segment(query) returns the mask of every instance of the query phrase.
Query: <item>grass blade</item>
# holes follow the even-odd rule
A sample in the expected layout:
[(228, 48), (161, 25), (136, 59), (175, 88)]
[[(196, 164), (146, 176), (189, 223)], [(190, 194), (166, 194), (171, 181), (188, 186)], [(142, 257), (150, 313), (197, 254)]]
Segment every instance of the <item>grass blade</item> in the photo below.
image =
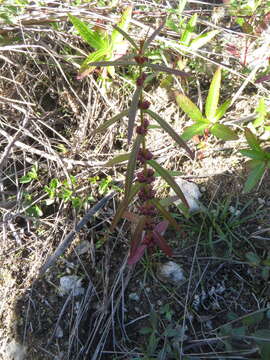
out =
[(226, 101), (218, 108), (216, 113), (215, 116), (215, 121), (217, 121), (222, 118), (230, 106), (231, 104), (231, 100), (228, 100)]
[(220, 87), (221, 81), (221, 69), (219, 66), (215, 73), (211, 82), (206, 101), (205, 109), (205, 113), (208, 120), (212, 122), (215, 120), (215, 117), (219, 100)]
[(136, 43), (135, 42), (124, 30), (117, 26), (114, 26), (115, 30), (116, 30), (128, 41), (129, 41), (133, 48), (135, 48), (138, 52), (139, 50), (139, 49)]
[(99, 67), (112, 66), (123, 66), (136, 65), (138, 64), (134, 61), (131, 61), (127, 59), (128, 60), (118, 60), (120, 59), (113, 61), (98, 61), (92, 62), (87, 65), (92, 66)]
[(158, 64), (146, 63), (144, 64), (156, 71), (163, 72), (164, 72), (178, 76), (186, 78), (187, 77), (191, 76), (191, 74), (186, 72), (171, 68), (168, 67), (164, 65)]
[(166, 182), (175, 192), (179, 198), (180, 199), (181, 199), (185, 206), (189, 209), (189, 206), (187, 201), (182, 191), (179, 186), (172, 177), (167, 170), (162, 167), (154, 160), (150, 160), (146, 162), (152, 167), (152, 168), (158, 172), (158, 173)]
[(208, 32), (197, 37), (195, 39), (191, 41), (190, 46), (190, 47), (192, 50), (196, 50), (202, 47), (212, 40), (220, 31), (218, 30), (213, 30), (209, 32)]
[(193, 152), (183, 140), (174, 130), (168, 123), (157, 114), (149, 109), (144, 111), (148, 114), (162, 127), (164, 131), (168, 133), (171, 137), (180, 147), (184, 148), (192, 159), (194, 159), (194, 154)]

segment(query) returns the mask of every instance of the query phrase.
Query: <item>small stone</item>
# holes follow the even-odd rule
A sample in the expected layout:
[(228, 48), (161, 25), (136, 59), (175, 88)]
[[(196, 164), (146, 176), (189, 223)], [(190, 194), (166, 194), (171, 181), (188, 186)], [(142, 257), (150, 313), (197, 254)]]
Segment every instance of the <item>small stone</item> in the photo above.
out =
[(17, 360), (22, 360), (26, 359), (26, 355), (27, 355), (26, 351), (26, 347), (19, 343), (14, 340), (13, 340), (8, 344), (6, 346), (5, 353), (8, 359)]
[(90, 244), (89, 241), (82, 241), (75, 249), (78, 255), (80, 255), (84, 254), (88, 252), (90, 248)]
[(134, 292), (135, 293), (130, 293), (129, 295), (129, 299), (134, 301), (138, 301), (137, 302), (141, 299), (140, 298), (138, 294)]
[(61, 327), (59, 325), (56, 330), (55, 335), (57, 338), (62, 338), (63, 336), (63, 331)]
[(85, 290), (81, 285), (82, 279), (79, 277), (75, 275), (70, 275), (68, 276), (64, 276), (60, 278), (60, 283), (59, 292), (60, 296), (63, 296), (70, 293), (71, 291), (73, 296), (83, 295), (85, 291)]
[[(176, 178), (175, 180), (178, 185), (182, 191), (186, 199), (189, 206), (189, 211), (192, 212), (199, 210), (200, 210), (199, 199), (201, 197), (201, 193), (197, 184), (185, 180), (180, 178)], [(175, 205), (179, 205), (183, 202), (179, 199), (174, 202)], [(175, 196), (176, 194), (173, 189), (171, 189), (170, 194), (171, 196)]]
[(258, 198), (258, 201), (259, 205), (264, 205), (265, 204), (265, 200), (261, 198)]
[(162, 279), (166, 281), (169, 281), (178, 285), (182, 283), (182, 282), (186, 280), (184, 273), (181, 267), (176, 263), (172, 261), (170, 261), (161, 265), (159, 269), (159, 274)]

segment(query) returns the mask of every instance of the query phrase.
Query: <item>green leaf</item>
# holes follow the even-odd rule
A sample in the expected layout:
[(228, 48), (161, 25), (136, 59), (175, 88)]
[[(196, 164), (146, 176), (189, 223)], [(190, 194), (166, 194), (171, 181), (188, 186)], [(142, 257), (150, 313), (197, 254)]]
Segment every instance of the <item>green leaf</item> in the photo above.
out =
[(157, 64), (149, 63), (150, 62), (144, 64), (146, 65), (154, 70), (159, 72), (163, 72), (175, 75), (176, 76), (185, 77), (183, 78), (191, 76), (191, 74), (186, 72), (182, 71), (172, 68), (166, 66), (161, 64)]
[(219, 107), (217, 110), (217, 111), (215, 115), (215, 121), (217, 121), (223, 117), (227, 110), (229, 108), (231, 104), (231, 100), (228, 100), (226, 101), (220, 106)]
[(204, 134), (204, 130), (208, 128), (209, 127), (209, 123), (199, 121), (194, 124), (188, 127), (186, 127), (181, 137), (184, 141), (186, 141), (190, 139), (195, 135), (202, 135)]
[(109, 167), (110, 167), (125, 161), (128, 160), (129, 160), (130, 154), (131, 153), (124, 153), (126, 154), (121, 154), (108, 161), (104, 166)]
[(100, 126), (95, 130), (94, 130), (90, 136), (91, 137), (92, 137), (98, 133), (99, 133), (104, 131), (116, 122), (123, 118), (123, 117), (128, 115), (128, 110), (123, 110), (123, 111), (112, 118)]
[(208, 32), (197, 37), (195, 39), (191, 41), (190, 46), (192, 50), (196, 50), (202, 47), (212, 40), (220, 31), (218, 30), (213, 30), (209, 32)]
[[(264, 318), (264, 313), (262, 312), (255, 312), (257, 313), (252, 313), (243, 318), (242, 321), (244, 325), (249, 326), (259, 324)], [(252, 253), (249, 253), (245, 255), (249, 261), (250, 256), (253, 259), (254, 257), (254, 259), (253, 264), (255, 260), (256, 263), (257, 262), (255, 265), (259, 265), (261, 260), (256, 254)], [(249, 254), (251, 255), (249, 256), (247, 256)]]
[(155, 120), (156, 120), (159, 125), (164, 129), (178, 145), (186, 150), (192, 159), (194, 158), (194, 154), (192, 151), (186, 144), (182, 139), (166, 121), (162, 119), (159, 115), (152, 111), (148, 109), (148, 110), (144, 111), (148, 114)]
[(265, 165), (263, 162), (258, 165), (259, 166), (254, 167), (252, 171), (250, 173), (246, 182), (244, 186), (243, 193), (247, 193), (251, 191), (253, 187), (257, 184), (262, 177), (264, 173), (265, 169)]
[(238, 138), (237, 134), (227, 126), (222, 124), (215, 124), (210, 128), (210, 132), (216, 137), (226, 141), (231, 140), (237, 140)]
[(162, 167), (154, 160), (150, 160), (146, 162), (148, 163), (148, 164), (157, 171), (166, 182), (175, 192), (179, 197), (187, 208), (189, 208), (189, 206), (185, 197), (182, 191), (179, 186), (172, 177), (167, 170)]
[(23, 184), (29, 183), (33, 180), (32, 176), (31, 176), (27, 174), (27, 175), (22, 176), (19, 181), (22, 185)]
[(137, 157), (141, 142), (143, 137), (140, 135), (139, 134), (134, 142), (130, 155), (126, 173), (125, 186), (125, 197), (126, 199), (129, 197), (132, 184), (134, 176), (135, 169), (136, 165)]
[[(128, 31), (129, 25), (132, 15), (132, 6), (128, 6), (124, 11), (122, 15), (120, 20), (117, 25), (120, 29), (126, 32)], [(123, 35), (116, 29), (115, 28), (112, 32), (111, 39), (113, 50), (117, 51), (117, 48), (122, 45), (123, 39)]]
[(176, 231), (180, 231), (181, 229), (179, 225), (177, 224), (176, 220), (172, 217), (170, 213), (165, 207), (161, 205), (160, 201), (157, 199), (152, 199), (150, 202), (152, 203), (164, 218), (165, 219), (173, 226)]
[(86, 23), (85, 23), (76, 17), (70, 14), (68, 14), (68, 16), (73, 25), (78, 32), (82, 39), (86, 41), (90, 46), (96, 49), (100, 49), (104, 47), (105, 43), (100, 33), (91, 30)]
[(264, 121), (267, 114), (267, 110), (264, 97), (263, 99), (262, 97), (259, 101), (257, 108), (255, 110), (258, 115), (254, 121), (253, 123), (254, 127), (258, 127), (263, 124)]
[(90, 54), (83, 62), (80, 68), (79, 75), (78, 73), (77, 79), (80, 80), (82, 79), (90, 73), (97, 67), (95, 66), (89, 66), (89, 64), (94, 62), (97, 61), (102, 60), (107, 56), (109, 52), (108, 48), (104, 48), (106, 49), (100, 49)]
[[(253, 252), (247, 252), (245, 255), (246, 259), (253, 265), (257, 266), (260, 265), (261, 261), (260, 257), (255, 253)], [(260, 313), (253, 315), (259, 316), (257, 315), (260, 314), (258, 315), (262, 314)], [(245, 319), (247, 319), (246, 317)], [(244, 323), (244, 320), (243, 321)]]
[(245, 136), (248, 143), (251, 149), (259, 151), (263, 151), (262, 150), (260, 146), (260, 143), (257, 137), (252, 132), (250, 129), (246, 128), (245, 131)]
[(180, 44), (186, 45), (184, 46), (189, 46), (192, 37), (192, 33), (194, 32), (197, 20), (198, 14), (196, 13), (192, 15), (192, 16), (188, 22), (185, 30), (182, 36), (181, 35)]
[(118, 26), (114, 26), (115, 30), (116, 30), (128, 41), (129, 41), (133, 48), (137, 50), (138, 52), (139, 50), (139, 49), (137, 45), (133, 39), (128, 35), (126, 31), (125, 31), (119, 27)]
[(255, 160), (257, 160), (264, 161), (266, 157), (263, 151), (251, 150), (247, 149), (243, 149), (238, 151), (243, 155)]
[(178, 105), (192, 120), (196, 122), (201, 121), (203, 120), (203, 116), (201, 112), (197, 106), (186, 96), (184, 94), (180, 94), (180, 93), (176, 91), (175, 93), (176, 101)]
[(212, 122), (215, 120), (215, 117), (219, 100), (220, 87), (221, 81), (221, 69), (219, 66), (215, 73), (211, 82), (206, 101), (205, 108), (205, 113), (208, 120)]

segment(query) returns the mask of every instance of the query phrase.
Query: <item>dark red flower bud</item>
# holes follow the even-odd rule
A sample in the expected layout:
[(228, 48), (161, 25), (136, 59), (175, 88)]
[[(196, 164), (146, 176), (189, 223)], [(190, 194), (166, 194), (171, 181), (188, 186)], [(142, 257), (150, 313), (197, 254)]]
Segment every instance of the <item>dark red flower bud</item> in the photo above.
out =
[(138, 156), (137, 155), (137, 160), (144, 164), (147, 160), (151, 160), (153, 158), (153, 154), (147, 149), (143, 150), (144, 149), (139, 149)]
[(139, 56), (135, 56), (134, 58), (138, 65), (139, 64), (141, 65), (148, 61), (148, 58), (147, 57)]
[(136, 82), (137, 86), (143, 86), (143, 84), (147, 76), (145, 73), (142, 73), (140, 77), (138, 78)]
[(147, 128), (146, 128), (142, 126), (137, 126), (136, 131), (137, 134), (142, 135), (146, 135), (147, 133)]
[(146, 128), (149, 126), (150, 122), (149, 123), (148, 119), (144, 118), (142, 124), (143, 127)]
[(149, 101), (141, 101), (143, 102), (139, 102), (138, 107), (143, 110), (147, 110), (150, 106), (151, 105)]

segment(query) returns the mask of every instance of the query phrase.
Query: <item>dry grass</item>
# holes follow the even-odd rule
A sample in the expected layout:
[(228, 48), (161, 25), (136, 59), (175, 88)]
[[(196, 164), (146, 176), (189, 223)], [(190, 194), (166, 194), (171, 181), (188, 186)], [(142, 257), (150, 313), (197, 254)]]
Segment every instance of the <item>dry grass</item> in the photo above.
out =
[[(227, 257), (222, 253), (213, 254), (204, 244), (209, 233), (205, 224), (210, 219), (196, 217), (193, 223), (179, 217), (183, 224), (183, 233), (168, 235), (169, 240), (175, 247), (174, 261), (181, 264), (187, 275), (187, 281), (179, 289), (157, 277), (159, 265), (166, 260), (159, 254), (145, 259), (134, 270), (126, 267), (131, 227), (125, 222), (119, 226), (111, 238), (103, 241), (121, 194), (111, 186), (109, 195), (100, 193), (100, 182), (92, 179), (97, 176), (104, 180), (111, 175), (114, 185), (122, 187), (125, 168), (121, 165), (109, 170), (103, 165), (117, 153), (127, 152), (129, 148), (126, 142), (126, 117), (121, 123), (94, 137), (92, 132), (106, 120), (125, 109), (135, 86), (131, 76), (121, 69), (105, 90), (95, 73), (80, 81), (76, 80), (80, 60), (84, 59), (88, 49), (73, 31), (66, 15), (70, 13), (110, 31), (119, 17), (122, 5), (119, 1), (114, 9), (98, 3), (77, 5), (64, 2), (49, 2), (40, 7), (29, 2), (13, 20), (12, 24), (0, 22), (1, 45), (0, 50), (0, 135), (1, 139), (0, 174), (1, 247), (0, 254), (0, 358), (4, 360), (41, 359), (156, 359), (159, 352), (159, 359), (227, 358), (246, 359), (259, 352), (256, 343), (251, 339), (241, 341), (247, 348), (239, 349), (226, 343), (229, 335), (217, 331), (222, 325), (230, 323), (226, 314), (233, 312), (243, 317), (252, 312), (268, 307), (268, 294), (263, 283), (260, 266), (253, 268), (245, 257), (245, 253), (258, 248), (253, 239), (269, 241), (269, 175), (252, 195), (254, 202), (245, 211), (243, 216), (252, 214), (258, 206), (258, 198), (263, 200), (263, 212), (238, 228), (246, 235), (233, 245), (240, 256)], [(239, 34), (224, 27), (222, 20), (212, 23), (212, 5), (191, 0), (184, 11), (188, 17), (197, 10), (200, 20), (200, 29), (219, 28), (220, 34), (213, 46), (197, 52), (189, 51), (189, 66), (194, 75), (189, 84), (176, 82), (175, 86), (186, 91), (202, 106), (215, 65), (220, 64), (227, 72), (222, 90), (224, 98), (233, 97), (233, 105), (225, 121), (239, 127), (252, 118), (259, 96), (269, 97), (269, 83), (257, 84), (253, 81), (262, 68), (258, 63), (247, 75), (235, 57), (225, 53), (225, 42)], [(244, 143), (244, 139), (224, 144), (211, 138), (201, 158), (190, 161), (160, 129), (154, 129), (150, 140), (155, 159), (171, 170), (182, 171), (183, 177), (194, 180), (204, 188), (203, 202), (207, 208), (230, 194), (234, 205), (246, 177), (246, 170), (237, 151)], [(145, 1), (135, 4), (131, 32), (135, 40), (145, 38), (150, 26), (153, 30), (170, 8), (177, 6), (168, 2)], [(160, 87), (156, 80), (146, 94), (154, 110), (162, 115), (180, 134), (187, 121), (176, 105), (171, 92)], [(48, 195), (44, 190), (55, 177), (79, 198), (88, 199), (79, 209), (60, 197), (53, 204), (47, 205)], [(176, 33), (166, 28), (156, 40), (153, 47), (157, 53), (160, 47), (165, 47), (164, 58), (172, 67), (183, 47), (175, 45)], [(59, 281), (65, 275), (77, 275), (80, 279), (85, 292), (80, 296), (59, 296)], [(194, 298), (201, 299), (203, 291), (209, 296), (211, 288), (217, 289), (217, 284), (225, 284), (225, 291), (220, 295), (216, 311), (209, 305), (196, 308)], [(149, 349), (150, 337), (139, 333), (140, 328), (149, 326), (154, 311), (157, 315), (154, 337), (159, 340), (152, 354)], [(38, 167), (38, 175), (34, 181), (24, 184), (20, 181), (36, 163)], [(187, 326), (186, 335), (174, 338), (163, 334), (170, 326), (179, 331)], [(269, 55), (269, 39), (265, 37), (256, 44), (265, 58)], [(43, 211), (40, 217), (31, 216), (35, 204)], [(168, 303), (173, 317), (166, 317), (162, 309)], [(267, 259), (267, 250), (259, 248), (258, 253), (262, 259)], [(244, 207), (248, 197), (240, 196), (239, 208)], [(140, 299), (138, 303), (129, 296), (136, 292)], [(168, 355), (168, 345), (179, 355)], [(247, 41), (252, 37), (244, 33), (242, 40)]]

